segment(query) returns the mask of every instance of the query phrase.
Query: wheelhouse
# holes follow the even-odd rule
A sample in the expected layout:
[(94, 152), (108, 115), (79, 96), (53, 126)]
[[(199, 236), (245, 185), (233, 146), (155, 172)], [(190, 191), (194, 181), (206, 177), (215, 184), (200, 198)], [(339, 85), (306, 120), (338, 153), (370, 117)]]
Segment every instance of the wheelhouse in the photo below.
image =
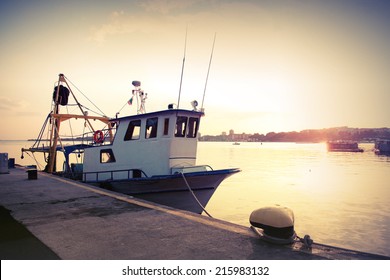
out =
[(156, 112), (136, 115), (110, 120), (116, 125), (116, 132), (113, 141), (108, 145), (102, 145), (89, 148), (85, 150), (84, 165), (84, 181), (99, 181), (111, 179), (125, 179), (139, 177), (141, 173), (146, 176), (169, 175), (175, 173), (179, 168), (192, 167), (196, 165), (197, 139), (200, 123), (200, 119), (204, 112), (176, 109)]

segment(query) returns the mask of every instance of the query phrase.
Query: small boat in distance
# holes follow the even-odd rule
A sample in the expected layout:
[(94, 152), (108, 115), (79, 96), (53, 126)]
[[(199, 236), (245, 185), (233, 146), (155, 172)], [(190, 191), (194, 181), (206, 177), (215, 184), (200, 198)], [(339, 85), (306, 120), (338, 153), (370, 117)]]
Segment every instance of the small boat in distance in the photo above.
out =
[(328, 151), (333, 152), (363, 152), (364, 150), (360, 148), (359, 147), (357, 142), (356, 141), (346, 140), (338, 140), (334, 141), (328, 141), (327, 144)]
[(374, 150), (376, 154), (383, 155), (390, 155), (390, 140), (388, 139), (379, 139), (375, 141), (375, 143)]
[[(146, 93), (141, 90), (139, 81), (133, 81), (133, 97), (137, 99), (137, 114), (119, 118), (110, 118), (103, 116), (90, 116), (82, 109), (80, 115), (60, 114), (60, 106), (68, 106), (69, 93), (73, 96), (80, 109), (84, 108), (77, 101), (64, 75), (60, 73), (58, 83), (53, 94), (53, 110), (48, 116), (51, 126), (49, 130), (51, 137), (48, 145), (42, 146), (38, 140), (30, 149), (22, 149), (22, 153), (27, 152), (43, 152), (47, 161), (45, 172), (56, 173), (56, 164), (57, 152), (62, 152), (65, 159), (61, 175), (79, 179), (86, 183), (176, 208), (194, 212), (201, 213), (217, 188), (224, 179), (240, 171), (240, 168), (213, 170), (209, 165), (196, 165), (198, 134), (201, 117), (204, 116), (203, 109), (199, 110), (194, 106), (198, 102), (192, 102), (193, 110), (175, 109), (170, 104), (166, 110), (146, 113), (145, 106)], [(103, 122), (103, 127), (98, 129), (92, 129), (89, 135), (83, 134), (84, 141), (80, 144), (74, 144), (65, 146), (61, 140), (60, 129), (61, 122), (73, 118), (85, 120), (85, 126), (92, 128), (91, 122), (97, 120)], [(73, 152), (82, 158), (82, 163), (70, 163), (70, 156)]]

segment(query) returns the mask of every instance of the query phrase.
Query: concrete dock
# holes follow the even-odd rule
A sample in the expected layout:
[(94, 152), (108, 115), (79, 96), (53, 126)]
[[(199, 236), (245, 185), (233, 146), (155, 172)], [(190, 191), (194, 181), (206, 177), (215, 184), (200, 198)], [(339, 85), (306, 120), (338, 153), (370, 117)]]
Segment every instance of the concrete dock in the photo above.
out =
[[(155, 204), (78, 182), (39, 172), (36, 180), (29, 180), (25, 168), (18, 167), (10, 169), (10, 174), (0, 174), (0, 205), (9, 211), (11, 215), (33, 238), (23, 235), (13, 234), (10, 227), (8, 235), (13, 238), (0, 238), (0, 259), (30, 259), (29, 255), (18, 255), (18, 252), (39, 250), (43, 255), (31, 253), (33, 259), (58, 259), (77, 260), (84, 259), (93, 260), (97, 259), (110, 260), (152, 259), (177, 260), (221, 260), (230, 259), (237, 260), (254, 259), (277, 260), (319, 260), (324, 259), (363, 260), (390, 259), (387, 257), (333, 247), (314, 243), (312, 249), (307, 249), (302, 243), (298, 242), (291, 245), (275, 245), (264, 242), (248, 227), (243, 226)], [(1, 219), (1, 232), (8, 228), (5, 219)]]

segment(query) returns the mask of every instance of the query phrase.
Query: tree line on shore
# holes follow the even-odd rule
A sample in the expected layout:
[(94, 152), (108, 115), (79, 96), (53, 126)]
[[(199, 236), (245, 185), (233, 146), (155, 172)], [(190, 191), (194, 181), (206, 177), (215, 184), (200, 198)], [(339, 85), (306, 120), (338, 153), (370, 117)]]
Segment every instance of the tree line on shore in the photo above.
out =
[(201, 141), (227, 141), (258, 142), (320, 142), (336, 140), (349, 140), (361, 142), (368, 141), (373, 141), (377, 139), (390, 139), (390, 128), (360, 128), (338, 127), (333, 128), (315, 129), (310, 129), (297, 132), (298, 131), (282, 132), (270, 132), (266, 134), (261, 134), (257, 133), (253, 134), (248, 134), (244, 133), (238, 134), (223, 134), (215, 136), (209, 135), (202, 136), (198, 139)]

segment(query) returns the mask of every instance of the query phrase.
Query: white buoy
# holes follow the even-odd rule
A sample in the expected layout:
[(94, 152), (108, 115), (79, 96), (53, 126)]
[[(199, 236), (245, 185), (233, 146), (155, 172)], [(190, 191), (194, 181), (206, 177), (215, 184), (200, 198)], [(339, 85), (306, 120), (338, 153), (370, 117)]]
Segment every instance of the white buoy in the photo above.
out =
[(250, 222), (254, 230), (258, 233), (260, 237), (266, 241), (279, 244), (288, 244), (294, 242), (295, 237), (296, 235), (294, 229), (294, 215), (292, 210), (286, 207), (275, 205), (277, 206), (259, 208), (259, 209), (253, 211), (250, 216)]

